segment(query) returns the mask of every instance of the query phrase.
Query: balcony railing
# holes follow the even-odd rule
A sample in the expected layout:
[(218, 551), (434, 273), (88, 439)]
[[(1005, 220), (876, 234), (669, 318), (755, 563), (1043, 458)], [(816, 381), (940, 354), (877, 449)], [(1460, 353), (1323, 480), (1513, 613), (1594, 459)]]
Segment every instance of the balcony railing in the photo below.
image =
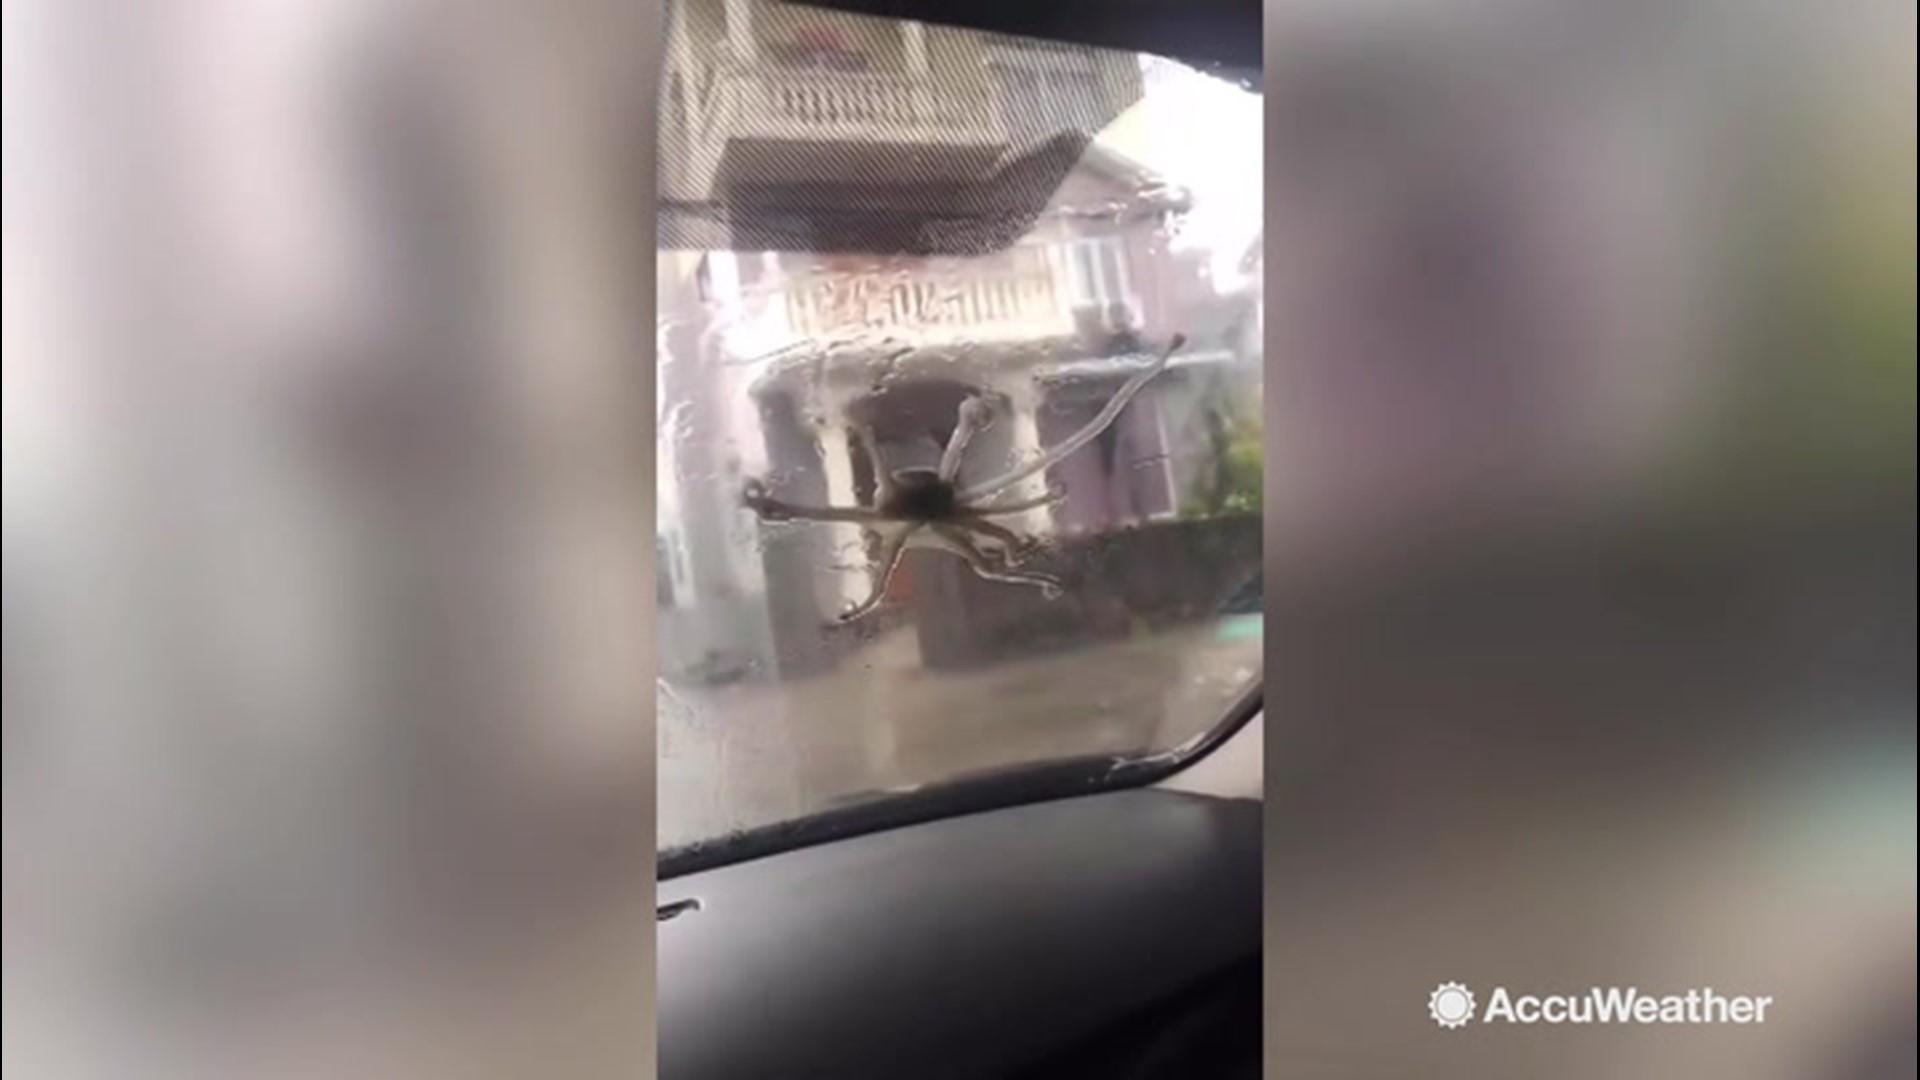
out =
[(788, 284), (784, 298), (788, 324), (798, 336), (820, 338), (861, 331), (921, 340), (1017, 338), (1057, 333), (1070, 328), (1071, 320), (1062, 307), (1055, 282), (1042, 258), (1003, 268), (968, 268), (930, 273), (808, 275)]
[(749, 107), (783, 123), (820, 127), (835, 127), (844, 125), (914, 127), (929, 121), (930, 103), (918, 85), (903, 78), (881, 75), (855, 75), (840, 73), (768, 73), (752, 75), (745, 84), (749, 91)]
[(797, 70), (772, 66), (737, 67), (721, 77), (721, 92), (731, 99), (727, 134), (733, 137), (811, 138), (836, 140), (990, 144), (1004, 142), (1005, 134), (988, 108), (969, 108), (965, 101), (935, 92), (932, 81), (894, 74)]
[(948, 266), (862, 272), (793, 272), (754, 290), (736, 344), (755, 343), (750, 351), (772, 350), (803, 342), (824, 342), (869, 336), (895, 339), (923, 345), (968, 341), (1009, 341), (1071, 334), (1074, 318), (1044, 250), (1023, 248), (993, 258)]

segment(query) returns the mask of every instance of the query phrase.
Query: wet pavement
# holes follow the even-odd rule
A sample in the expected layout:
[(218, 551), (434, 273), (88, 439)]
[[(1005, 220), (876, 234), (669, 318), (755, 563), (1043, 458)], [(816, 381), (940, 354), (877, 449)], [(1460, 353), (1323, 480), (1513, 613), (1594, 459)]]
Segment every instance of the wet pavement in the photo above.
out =
[(1126, 753), (1175, 745), (1216, 723), (1260, 669), (1262, 642), (1223, 623), (1184, 627), (954, 674), (923, 669), (912, 625), (886, 632), (827, 675), (805, 680), (715, 688), (680, 684), (662, 685), (659, 719), (659, 840), (665, 848), (813, 813), (835, 805), (989, 769), (1087, 754)]

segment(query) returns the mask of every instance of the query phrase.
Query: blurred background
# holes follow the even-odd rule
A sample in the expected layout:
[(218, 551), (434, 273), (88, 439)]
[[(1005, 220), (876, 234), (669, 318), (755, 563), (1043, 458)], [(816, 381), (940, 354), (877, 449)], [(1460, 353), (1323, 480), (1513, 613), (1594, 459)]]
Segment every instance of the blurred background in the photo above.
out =
[[(1268, 1072), (1289, 1076), (1896, 1077), (1915, 1069), (1914, 323), (1915, 270), (1914, 9), (1885, 3), (1278, 3), (1267, 8), (1267, 838)], [(1489, 992), (1583, 994), (1592, 986), (1773, 996), (1764, 1027), (1483, 1025), (1443, 1031), (1426, 1016), (1427, 995), (1449, 980)]]
[[(17, 1), (4, 6), (5, 1068), (31, 1076), (645, 1075), (650, 1063), (654, 687), (642, 685), (654, 650), (653, 215), (658, 13), (642, 5)], [(1911, 5), (1274, 0), (1267, 37), (1264, 447), (1270, 800), (1268, 1050), (1275, 1075), (1902, 1077), (1914, 1073), (1914, 15)], [(1426, 994), (1443, 981), (1564, 993), (1613, 984), (1773, 995), (1765, 1028), (1434, 1028)]]
[(643, 1076), (651, 1067), (651, 639), (650, 261), (653, 11), (586, 4), (23, 2), (5, 5), (5, 1066), (9, 1076)]

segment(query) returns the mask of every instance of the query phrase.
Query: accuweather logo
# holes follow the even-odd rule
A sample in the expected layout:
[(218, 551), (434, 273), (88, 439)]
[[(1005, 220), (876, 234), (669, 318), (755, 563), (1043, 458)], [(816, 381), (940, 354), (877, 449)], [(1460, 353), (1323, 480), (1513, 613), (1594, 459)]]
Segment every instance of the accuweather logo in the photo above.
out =
[(1505, 986), (1495, 987), (1476, 1016), (1477, 998), (1469, 988), (1454, 981), (1439, 984), (1428, 997), (1428, 1014), (1442, 1029), (1458, 1029), (1477, 1018), (1481, 1023), (1552, 1024), (1763, 1024), (1774, 998), (1767, 996), (1725, 995), (1708, 986), (1665, 995), (1642, 994), (1637, 987), (1594, 987), (1580, 995), (1550, 995), (1512, 994)]
[(1475, 1000), (1471, 991), (1461, 984), (1452, 982), (1439, 985), (1429, 997), (1429, 1014), (1440, 1027), (1452, 1029), (1465, 1025), (1473, 1016)]

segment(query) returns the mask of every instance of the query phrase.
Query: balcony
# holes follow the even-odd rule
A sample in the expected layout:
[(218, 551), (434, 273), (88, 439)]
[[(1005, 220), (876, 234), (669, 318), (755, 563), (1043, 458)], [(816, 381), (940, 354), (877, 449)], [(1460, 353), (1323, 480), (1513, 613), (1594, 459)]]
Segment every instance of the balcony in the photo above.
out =
[(904, 74), (799, 70), (771, 64), (732, 65), (715, 72), (709, 90), (708, 122), (694, 136), (707, 144), (699, 156), (709, 162), (713, 186), (720, 188), (798, 184), (858, 183), (886, 186), (962, 181), (986, 176), (1009, 146), (1008, 132), (988, 103), (937, 91), (931, 78)]
[(1075, 319), (1046, 250), (1023, 246), (990, 258), (862, 271), (791, 271), (750, 291), (734, 334), (729, 334), (729, 350), (741, 358), (781, 352), (796, 345), (842, 341), (893, 341), (917, 346), (1024, 341), (1071, 335)]

